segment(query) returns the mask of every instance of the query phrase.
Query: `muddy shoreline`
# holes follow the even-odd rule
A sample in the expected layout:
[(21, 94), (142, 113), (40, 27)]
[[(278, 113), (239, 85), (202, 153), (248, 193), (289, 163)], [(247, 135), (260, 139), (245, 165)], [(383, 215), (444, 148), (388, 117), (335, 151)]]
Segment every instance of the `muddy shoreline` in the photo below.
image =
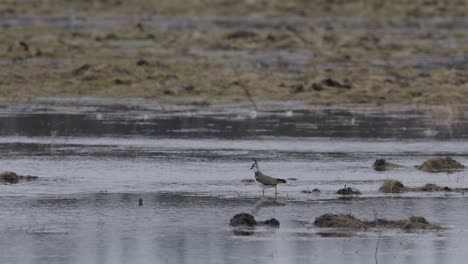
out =
[(464, 103), (468, 102), (468, 74), (466, 73), (468, 38), (465, 28), (468, 22), (464, 17), (466, 1), (441, 5), (426, 1), (414, 1), (410, 4), (369, 1), (348, 3), (321, 1), (313, 4), (306, 1), (268, 1), (244, 1), (234, 3), (227, 1), (183, 3), (163, 0), (153, 4), (130, 2), (93, 0), (86, 3), (31, 3), (26, 1), (0, 4), (0, 33), (4, 36), (0, 42), (0, 97), (12, 101), (40, 97), (59, 97), (142, 98), (167, 103), (206, 105), (243, 102), (249, 100), (245, 86), (254, 101), (302, 101), (308, 104), (325, 104), (368, 103), (441, 104)]

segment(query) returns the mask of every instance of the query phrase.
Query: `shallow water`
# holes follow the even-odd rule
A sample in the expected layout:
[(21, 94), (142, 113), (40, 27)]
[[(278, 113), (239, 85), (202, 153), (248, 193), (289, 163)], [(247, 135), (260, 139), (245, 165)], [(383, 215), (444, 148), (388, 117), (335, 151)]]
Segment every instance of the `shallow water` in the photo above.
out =
[[(2, 233), (0, 263), (252, 263), (375, 263), (376, 242), (380, 240), (377, 255), (379, 263), (461, 263), (466, 257), (468, 204), (466, 195), (459, 193), (407, 193), (399, 195), (384, 195), (377, 191), (384, 179), (398, 179), (408, 186), (419, 186), (429, 183), (453, 187), (468, 187), (466, 172), (430, 174), (418, 171), (412, 167), (433, 156), (450, 156), (468, 165), (468, 151), (466, 118), (464, 106), (445, 107), (373, 106), (312, 107), (291, 102), (282, 104), (263, 103), (257, 113), (242, 105), (202, 108), (153, 105), (147, 102), (114, 102), (82, 100), (74, 107), (64, 107), (54, 101), (21, 105), (0, 104), (0, 170), (11, 170), (20, 174), (37, 175), (41, 180), (14, 185), (0, 185), (0, 229)], [(440, 231), (407, 233), (393, 230), (373, 230), (357, 232), (348, 237), (325, 237), (330, 230), (321, 230), (312, 225), (313, 219), (324, 213), (350, 213), (363, 219), (383, 218), (396, 219), (419, 215), (446, 228)], [(275, 217), (282, 223), (278, 230), (258, 228), (249, 236), (236, 236), (228, 225), (230, 217), (239, 212), (250, 212), (259, 220)], [(278, 187), (278, 199), (274, 201), (274, 190), (268, 188), (264, 199), (258, 186), (241, 184), (242, 179), (254, 177), (249, 169), (253, 158), (257, 158), (263, 172), (272, 176), (296, 179)], [(370, 167), (376, 158), (384, 158), (406, 166), (390, 172), (376, 172)], [(360, 198), (343, 200), (334, 192), (345, 185), (357, 188), (363, 192)], [(321, 189), (320, 194), (303, 194), (301, 190)], [(138, 198), (143, 198), (144, 206), (138, 207)]]

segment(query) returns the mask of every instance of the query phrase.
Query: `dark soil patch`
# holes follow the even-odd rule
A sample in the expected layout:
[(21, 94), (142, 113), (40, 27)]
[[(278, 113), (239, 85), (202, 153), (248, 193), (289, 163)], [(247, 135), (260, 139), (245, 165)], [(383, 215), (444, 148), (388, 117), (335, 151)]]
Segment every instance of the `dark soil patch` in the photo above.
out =
[(458, 171), (462, 170), (466, 167), (465, 166), (459, 162), (449, 157), (444, 157), (446, 158), (437, 158), (429, 159), (419, 166), (416, 166), (419, 170), (427, 172), (431, 172), (435, 173), (440, 172), (445, 172), (449, 173)]

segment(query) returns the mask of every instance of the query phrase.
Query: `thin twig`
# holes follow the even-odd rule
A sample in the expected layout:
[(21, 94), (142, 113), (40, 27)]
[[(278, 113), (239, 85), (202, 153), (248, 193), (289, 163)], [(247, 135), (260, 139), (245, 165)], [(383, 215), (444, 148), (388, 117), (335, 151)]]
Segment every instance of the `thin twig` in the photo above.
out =
[(375, 264), (378, 264), (378, 257), (377, 259), (379, 245), (380, 243), (381, 233), (379, 230), (378, 234), (378, 238), (375, 250), (375, 255), (374, 253), (375, 260)]
[(239, 84), (246, 94), (251, 103), (256, 111), (258, 110), (258, 108), (249, 91), (246, 85), (241, 81), (240, 76), (240, 75), (237, 70), (235, 66), (231, 63), (231, 66), (234, 72), (238, 79), (238, 82)]
[[(378, 264), (378, 257), (377, 259), (379, 245), (380, 243), (381, 231), (378, 231), (378, 238), (375, 250), (374, 256), (375, 260), (375, 264)], [(376, 228), (378, 228), (378, 214), (376, 210), (375, 209), (373, 210), (374, 214), (374, 219)]]

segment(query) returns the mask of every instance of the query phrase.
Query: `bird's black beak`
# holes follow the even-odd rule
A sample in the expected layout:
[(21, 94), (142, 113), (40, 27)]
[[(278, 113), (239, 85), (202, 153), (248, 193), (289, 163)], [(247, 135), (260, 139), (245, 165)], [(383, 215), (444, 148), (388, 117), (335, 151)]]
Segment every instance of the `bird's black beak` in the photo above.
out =
[(254, 158), (254, 163), (252, 165), (250, 169), (252, 170), (257, 164), (256, 158), (255, 160)]

